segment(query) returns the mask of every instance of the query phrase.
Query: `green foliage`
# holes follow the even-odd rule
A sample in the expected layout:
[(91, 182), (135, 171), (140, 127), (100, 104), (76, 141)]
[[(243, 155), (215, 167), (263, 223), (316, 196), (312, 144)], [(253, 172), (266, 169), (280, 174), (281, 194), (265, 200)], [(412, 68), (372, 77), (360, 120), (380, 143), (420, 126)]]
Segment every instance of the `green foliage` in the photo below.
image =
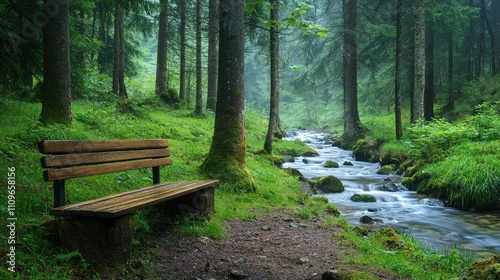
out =
[(448, 251), (441, 254), (434, 252), (429, 248), (424, 247), (416, 241), (416, 239), (406, 234), (398, 234), (392, 229), (384, 229), (380, 231), (370, 232), (362, 229), (363, 234), (359, 234), (360, 231), (350, 227), (346, 227), (340, 235), (346, 243), (357, 247), (359, 254), (354, 255), (345, 259), (344, 263), (353, 265), (364, 266), (374, 266), (380, 269), (386, 269), (403, 276), (413, 279), (455, 279), (464, 275), (466, 269), (472, 262), (472, 258), (465, 252), (452, 247)]
[(462, 144), (450, 150), (447, 158), (440, 162), (429, 165), (424, 170), (431, 178), (428, 183), (428, 188), (433, 189), (435, 193), (443, 193), (450, 201), (452, 205), (465, 209), (488, 210), (500, 207), (500, 190), (498, 187), (500, 184), (500, 170), (497, 165), (500, 161), (500, 140), (487, 142)]

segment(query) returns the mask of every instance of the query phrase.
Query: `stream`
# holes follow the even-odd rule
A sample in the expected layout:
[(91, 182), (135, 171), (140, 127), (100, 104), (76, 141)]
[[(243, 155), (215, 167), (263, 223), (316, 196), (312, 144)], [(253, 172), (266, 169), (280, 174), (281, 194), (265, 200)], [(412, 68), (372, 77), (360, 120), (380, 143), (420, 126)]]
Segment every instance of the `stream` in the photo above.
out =
[[(453, 247), (467, 250), (476, 258), (483, 258), (500, 253), (500, 212), (477, 212), (462, 211), (448, 207), (444, 207), (444, 203), (438, 200), (429, 198), (413, 191), (400, 191), (394, 192), (378, 190), (381, 186), (394, 184), (399, 185), (403, 176), (393, 175), (380, 175), (376, 173), (381, 166), (377, 163), (372, 163), (356, 161), (352, 156), (352, 152), (335, 147), (323, 140), (327, 134), (310, 131), (299, 131), (286, 140), (300, 139), (318, 152), (320, 156), (314, 157), (297, 157), (294, 162), (288, 162), (283, 165), (284, 169), (290, 167), (298, 170), (307, 178), (333, 175), (339, 178), (345, 186), (345, 191), (337, 194), (321, 194), (329, 199), (329, 202), (335, 204), (343, 217), (347, 218), (352, 226), (360, 225), (367, 228), (378, 229), (385, 227), (391, 227), (403, 231), (412, 235), (421, 243), (438, 252), (443, 252)], [(368, 193), (378, 198), (376, 202), (351, 202), (350, 197), (354, 194), (364, 194)], [(321, 165), (327, 160), (333, 160), (339, 163), (340, 168), (325, 168)], [(377, 220), (374, 224), (363, 224), (359, 221), (361, 217), (367, 215)], [(353, 166), (342, 165), (346, 161), (352, 162)]]

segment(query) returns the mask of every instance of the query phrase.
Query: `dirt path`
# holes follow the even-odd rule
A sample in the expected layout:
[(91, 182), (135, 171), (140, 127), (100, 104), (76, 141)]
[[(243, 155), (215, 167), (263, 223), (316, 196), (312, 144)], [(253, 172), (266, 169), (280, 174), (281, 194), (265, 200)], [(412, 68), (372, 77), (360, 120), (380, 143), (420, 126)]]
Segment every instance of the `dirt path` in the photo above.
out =
[(334, 226), (320, 227), (323, 221), (319, 220), (309, 221), (287, 212), (279, 211), (256, 220), (246, 221), (230, 221), (226, 224), (229, 234), (228, 238), (221, 240), (214, 240), (207, 238), (174, 238), (166, 233), (158, 238), (158, 248), (155, 254), (156, 272), (148, 277), (164, 279), (299, 279), (320, 279), (324, 272), (333, 268), (340, 270), (356, 270), (370, 273), (373, 277), (381, 279), (401, 279), (385, 271), (372, 268), (349, 267), (341, 262), (348, 254), (349, 248), (339, 242), (331, 236), (340, 230)]

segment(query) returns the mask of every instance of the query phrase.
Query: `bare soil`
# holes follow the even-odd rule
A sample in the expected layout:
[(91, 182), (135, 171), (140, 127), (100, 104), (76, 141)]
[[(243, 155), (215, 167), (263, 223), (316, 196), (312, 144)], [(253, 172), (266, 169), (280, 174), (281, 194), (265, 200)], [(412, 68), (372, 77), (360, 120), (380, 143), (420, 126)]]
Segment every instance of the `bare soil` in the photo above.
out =
[(348, 271), (355, 270), (369, 274), (376, 279), (402, 279), (401, 277), (384, 270), (371, 267), (355, 267), (342, 261), (348, 257), (352, 257), (353, 252), (352, 247), (340, 244), (340, 239), (335, 237), (339, 230), (338, 226), (320, 226), (324, 221), (320, 219), (312, 220), (306, 220), (285, 210), (280, 210), (271, 214), (258, 219), (249, 221), (235, 220), (226, 222), (228, 237), (221, 240), (216, 240), (204, 237), (199, 238), (189, 237), (176, 237), (165, 231), (159, 234), (153, 259), (155, 271), (152, 275), (143, 276), (143, 279), (285, 279), (321, 279), (323, 273), (331, 269), (342, 271)]

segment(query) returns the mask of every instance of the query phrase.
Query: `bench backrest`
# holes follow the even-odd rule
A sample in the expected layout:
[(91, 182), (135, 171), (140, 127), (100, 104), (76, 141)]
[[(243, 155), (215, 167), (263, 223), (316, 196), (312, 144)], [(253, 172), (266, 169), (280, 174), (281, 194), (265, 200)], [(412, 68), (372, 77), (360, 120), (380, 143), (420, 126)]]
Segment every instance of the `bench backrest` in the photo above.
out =
[(54, 181), (54, 200), (55, 207), (64, 205), (64, 180), (67, 179), (102, 174), (145, 168), (153, 168), (153, 183), (156, 184), (160, 182), (159, 167), (172, 164), (167, 139), (157, 139), (153, 140), (99, 140), (91, 141), (69, 140), (44, 140), (39, 143), (39, 149), (40, 153), (48, 155), (41, 158), (41, 164), (43, 168), (49, 168), (43, 172), (44, 181)]

